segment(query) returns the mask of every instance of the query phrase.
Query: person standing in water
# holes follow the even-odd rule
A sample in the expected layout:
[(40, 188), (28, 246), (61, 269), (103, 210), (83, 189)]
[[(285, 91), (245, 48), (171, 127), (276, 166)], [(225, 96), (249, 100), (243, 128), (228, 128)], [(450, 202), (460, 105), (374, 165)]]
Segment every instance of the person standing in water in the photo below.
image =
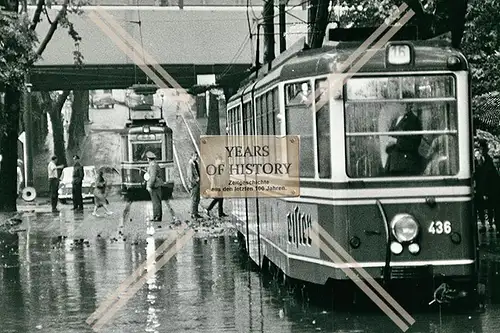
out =
[(97, 213), (98, 209), (102, 207), (107, 215), (114, 214), (107, 207), (107, 195), (106, 188), (107, 184), (105, 178), (104, 180), (103, 171), (101, 170), (98, 174), (96, 181), (96, 187), (94, 190), (94, 210), (92, 214), (94, 216), (99, 217), (101, 216)]

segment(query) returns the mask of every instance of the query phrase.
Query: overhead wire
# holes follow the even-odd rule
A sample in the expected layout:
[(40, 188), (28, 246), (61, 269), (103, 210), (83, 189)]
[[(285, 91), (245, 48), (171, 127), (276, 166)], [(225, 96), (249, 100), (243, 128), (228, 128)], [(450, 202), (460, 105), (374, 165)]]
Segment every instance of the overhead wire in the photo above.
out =
[[(245, 49), (245, 48), (247, 44), (251, 39), (250, 34), (245, 37), (245, 38), (233, 57), (228, 65), (225, 69), (220, 75), (220, 77), (224, 77), (229, 71), (232, 68), (236, 61), (241, 55)], [(254, 28), (255, 30), (255, 22), (254, 25), (251, 29), (251, 32)]]
[[(138, 18), (139, 31), (140, 35), (141, 48), (142, 54), (143, 62), (144, 66), (146, 64), (144, 47), (143, 40), (142, 27), (142, 23), (138, 0), (136, 2), (137, 6)], [(146, 82), (149, 83), (149, 76), (146, 76)]]
[[(225, 76), (229, 71), (232, 67), (243, 51), (248, 41), (252, 41), (253, 37), (253, 32), (254, 27), (251, 28), (249, 12), (249, 9), (251, 9), (254, 20), (254, 25), (264, 18), (262, 14), (258, 18), (251, 4), (251, 0), (247, 0), (247, 22), (249, 33), (244, 40), (236, 52), (229, 64), (220, 75), (221, 78)], [(305, 0), (285, 10), (285, 13), (297, 19), (303, 23), (308, 23), (300, 18), (290, 13), (292, 10), (309, 2), (309, 0)], [(253, 61), (254, 53), (253, 42), (251, 42), (251, 54)], [(273, 15), (273, 18), (278, 17), (279, 13)], [(289, 34), (294, 34), (293, 32)]]

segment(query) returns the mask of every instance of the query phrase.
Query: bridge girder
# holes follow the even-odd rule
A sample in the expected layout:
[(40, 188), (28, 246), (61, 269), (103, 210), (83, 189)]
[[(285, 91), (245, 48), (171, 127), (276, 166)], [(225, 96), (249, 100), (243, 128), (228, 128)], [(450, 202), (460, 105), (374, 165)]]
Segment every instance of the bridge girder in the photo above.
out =
[[(153, 83), (140, 68), (132, 64), (128, 65), (89, 65), (85, 64), (80, 68), (72, 65), (46, 66), (35, 66), (31, 72), (31, 82), (33, 86), (33, 91), (72, 90), (113, 89), (125, 89), (136, 83)], [(222, 80), (227, 81), (232, 77), (238, 78), (250, 68), (252, 64), (227, 64), (205, 65), (168, 64), (160, 66), (178, 83), (184, 88), (189, 88), (197, 83), (197, 75), (211, 74), (215, 74), (217, 78), (226, 71)], [(151, 66), (150, 68), (161, 78), (161, 76)], [(170, 86), (167, 80), (163, 80)]]

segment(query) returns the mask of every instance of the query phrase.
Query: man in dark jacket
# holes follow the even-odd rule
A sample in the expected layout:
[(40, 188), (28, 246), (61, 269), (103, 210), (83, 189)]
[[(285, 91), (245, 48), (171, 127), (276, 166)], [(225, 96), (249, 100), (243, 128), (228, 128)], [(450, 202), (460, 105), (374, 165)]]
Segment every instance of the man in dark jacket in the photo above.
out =
[(188, 182), (188, 186), (190, 191), (191, 197), (191, 218), (199, 218), (203, 217), (198, 213), (198, 208), (200, 200), (200, 176), (199, 157), (197, 152), (193, 152), (191, 158), (188, 163), (187, 174)]
[(489, 155), (486, 141), (482, 140), (479, 142), (480, 148), (475, 149), (474, 153), (476, 165), (474, 179), (475, 177), (475, 202), (477, 209), (478, 217), (482, 225), (480, 231), (486, 231), (486, 225), (485, 210), (488, 210), (488, 219), (490, 223), (490, 230), (492, 230), (494, 215), (494, 209), (493, 211), (495, 194), (495, 184), (497, 184), (497, 173), (491, 157)]
[(495, 168), (496, 173), (495, 178), (495, 184), (493, 184), (489, 186), (493, 186), (493, 190), (494, 194), (493, 195), (494, 217), (494, 221), (496, 229), (496, 235), (499, 236), (500, 234), (500, 225), (499, 221), (500, 217), (500, 155), (496, 154), (493, 159), (493, 163)]
[[(417, 175), (422, 172), (422, 158), (419, 153), (419, 149), (422, 137), (421, 135), (393, 135), (386, 149), (388, 155), (386, 167), (386, 171), (389, 176), (408, 176)], [(413, 111), (411, 105), (408, 105), (406, 111), (398, 116), (392, 123), (389, 130), (398, 132), (407, 131), (422, 131), (422, 126), (421, 121)]]
[(80, 162), (80, 159), (78, 155), (73, 155), (74, 164), (73, 169), (72, 186), (73, 210), (78, 211), (83, 211), (83, 206), (82, 187), (84, 176), (84, 169)]
[(145, 153), (149, 163), (148, 170), (147, 189), (150, 195), (152, 201), (153, 215), (150, 221), (158, 222), (162, 222), (162, 200), (161, 200), (163, 180), (161, 178), (160, 174), (161, 170), (159, 166), (156, 161), (156, 156), (153, 152), (149, 151)]

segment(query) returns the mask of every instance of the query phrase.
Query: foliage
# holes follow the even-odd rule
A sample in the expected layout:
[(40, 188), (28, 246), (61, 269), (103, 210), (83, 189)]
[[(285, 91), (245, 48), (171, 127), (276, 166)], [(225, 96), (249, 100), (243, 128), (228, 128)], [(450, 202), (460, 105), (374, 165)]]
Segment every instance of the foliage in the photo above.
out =
[[(24, 76), (28, 70), (38, 59), (42, 54), (51, 38), (58, 25), (67, 29), (69, 34), (75, 43), (75, 50), (73, 53), (75, 64), (80, 65), (83, 63), (83, 56), (79, 50), (80, 36), (69, 19), (69, 14), (74, 14), (78, 15), (82, 14), (81, 6), (88, 2), (80, 0), (66, 0), (58, 11), (55, 18), (50, 17), (48, 9), (51, 6), (45, 4), (45, 0), (38, 0), (37, 8), (31, 21), (27, 13), (18, 14), (17, 12), (0, 11), (0, 81), (3, 86), (12, 86), (20, 88), (24, 81)], [(51, 28), (45, 37), (39, 42), (36, 32), (36, 27), (42, 18), (42, 14), (45, 14), (46, 18), (51, 25)]]
[[(15, 0), (7, 4), (8, 12), (0, 11), (0, 80), (1, 90), (5, 91), (5, 105), (0, 111), (0, 123), (3, 127), (0, 133), (1, 152), (4, 157), (1, 164), (0, 183), (0, 210), (4, 211), (16, 210), (16, 184), (15, 180), (16, 170), (18, 129), (21, 110), (20, 101), (24, 77), (30, 68), (42, 54), (53, 37), (55, 32), (59, 26), (67, 29), (75, 44), (74, 59), (76, 64), (81, 65), (83, 58), (78, 48), (81, 39), (68, 18), (68, 14), (81, 14), (80, 6), (84, 3), (80, 0), (64, 0), (61, 7), (57, 9), (55, 17), (51, 18), (48, 9), (51, 5), (44, 0), (37, 0), (36, 7), (31, 22), (28, 18), (28, 13), (24, 12), (19, 14), (19, 1)], [(50, 25), (48, 31), (38, 44), (36, 29), (44, 14)]]
[(500, 26), (498, 23), (500, 20), (500, 1), (496, 0), (470, 0), (466, 24), (466, 32), (464, 36), (463, 46), (463, 50), (468, 58), (472, 68), (473, 92), (473, 96), (478, 96), (490, 92), (500, 90), (500, 78), (498, 74), (500, 71)]
[(35, 45), (38, 40), (35, 32), (29, 29), (30, 23), (27, 15), (18, 15), (12, 12), (0, 11), (0, 80), (3, 84), (17, 87), (21, 87), (24, 81), (24, 75), (30, 66), (36, 61), (38, 57), (34, 49)]
[(389, 16), (391, 12), (397, 9), (396, 1), (392, 0), (382, 0), (378, 1), (374, 0), (348, 0), (341, 3), (344, 8), (348, 9), (341, 14), (340, 21), (341, 25), (356, 26), (378, 26), (383, 23), (385, 18)]
[[(492, 91), (500, 90), (500, 41), (500, 0), (468, 0), (468, 5), (463, 39), (461, 45), (462, 50), (468, 59), (471, 65), (473, 83), (472, 90), (473, 96), (479, 96)], [(451, 10), (452, 0), (407, 0), (407, 4), (417, 13), (408, 24), (418, 25), (420, 37), (432, 37), (450, 30), (450, 25), (461, 18), (452, 16), (460, 14)], [(346, 0), (341, 3), (349, 9), (339, 18), (342, 26), (379, 26), (385, 18), (403, 2), (397, 0)]]
[(500, 108), (500, 92), (492, 92), (481, 95), (475, 97), (472, 101), (472, 108), (474, 111), (474, 122), (477, 127), (484, 130), (496, 135), (500, 135), (500, 115), (498, 111)]
[(341, 18), (341, 23), (347, 23), (356, 26), (380, 26), (392, 14), (396, 13), (398, 7), (405, 3), (413, 10), (414, 15), (406, 25), (413, 25), (417, 27), (420, 38), (425, 39), (434, 37), (455, 29), (462, 30), (460, 16), (464, 16), (461, 10), (465, 10), (464, 0), (359, 0), (347, 0), (342, 2), (348, 9)]

